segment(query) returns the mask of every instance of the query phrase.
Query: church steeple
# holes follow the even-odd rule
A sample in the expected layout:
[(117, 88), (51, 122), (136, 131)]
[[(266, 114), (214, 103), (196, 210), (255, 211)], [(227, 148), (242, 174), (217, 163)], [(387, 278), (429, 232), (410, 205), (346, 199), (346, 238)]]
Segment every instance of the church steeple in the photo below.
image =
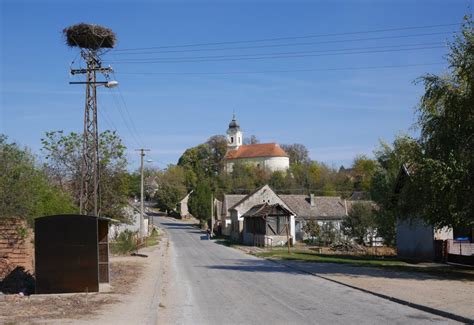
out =
[(229, 127), (227, 131), (227, 144), (228, 150), (236, 150), (242, 145), (243, 139), (243, 134), (238, 123), (236, 119), (235, 112), (234, 112), (232, 121), (229, 123)]

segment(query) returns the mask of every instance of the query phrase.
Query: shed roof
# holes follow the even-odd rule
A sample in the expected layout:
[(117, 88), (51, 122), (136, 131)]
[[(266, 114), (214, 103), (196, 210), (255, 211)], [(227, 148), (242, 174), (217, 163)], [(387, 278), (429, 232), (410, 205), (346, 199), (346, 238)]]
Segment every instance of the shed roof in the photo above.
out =
[(265, 204), (260, 204), (253, 207), (243, 215), (244, 218), (249, 217), (255, 217), (276, 216), (291, 216), (292, 214), (293, 213), (280, 204), (275, 204), (271, 205), (267, 203), (263, 203)]
[(288, 157), (287, 153), (276, 143), (268, 143), (264, 144), (256, 144), (244, 145), (240, 146), (237, 150), (228, 151), (223, 159), (227, 160), (247, 158), (270, 157)]

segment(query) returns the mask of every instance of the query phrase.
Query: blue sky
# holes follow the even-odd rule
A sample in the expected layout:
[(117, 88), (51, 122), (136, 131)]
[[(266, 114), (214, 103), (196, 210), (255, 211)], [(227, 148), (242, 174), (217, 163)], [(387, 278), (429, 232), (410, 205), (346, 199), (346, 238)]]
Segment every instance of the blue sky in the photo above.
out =
[[(66, 47), (61, 32), (64, 27), (80, 22), (95, 23), (107, 26), (117, 32), (118, 46), (103, 57), (104, 63), (113, 66), (120, 90), (99, 89), (99, 129), (117, 129), (128, 148), (130, 167), (137, 168), (139, 159), (134, 149), (143, 147), (151, 149), (150, 156), (155, 166), (162, 167), (169, 163), (175, 163), (185, 149), (203, 142), (210, 136), (225, 133), (234, 109), (245, 135), (255, 134), (262, 142), (303, 143), (309, 150), (312, 158), (336, 166), (349, 165), (357, 154), (371, 155), (381, 139), (390, 141), (401, 132), (408, 132), (416, 117), (414, 111), (423, 89), (412, 81), (427, 72), (439, 74), (445, 71), (446, 42), (459, 27), (449, 26), (355, 34), (353, 32), (458, 23), (469, 11), (470, 0), (430, 1), (354, 1), (230, 1), (38, 1), (4, 1), (0, 2), (0, 76), (0, 131), (39, 154), (40, 140), (46, 131), (59, 130), (80, 132), (83, 124), (84, 91), (82, 86), (68, 85), (69, 81), (78, 81), (67, 73), (71, 63), (76, 57), (75, 68), (80, 63), (77, 59), (78, 50)], [(356, 49), (363, 52), (378, 52), (347, 55), (320, 55), (279, 58), (268, 58), (276, 53), (342, 50)], [(310, 37), (284, 40), (185, 47), (168, 47), (179, 45), (243, 41), (337, 33), (342, 35)], [(217, 60), (208, 56), (245, 55), (262, 54), (264, 59), (242, 60)], [(155, 62), (161, 58), (186, 58), (199, 62)], [(382, 52), (374, 47), (382, 47), (386, 49), (425, 48), (415, 50)], [(119, 50), (150, 47), (167, 47), (159, 49), (128, 52)], [(366, 67), (396, 66), (417, 65), (408, 67), (367, 69)], [(307, 45), (275, 45), (311, 42)]]

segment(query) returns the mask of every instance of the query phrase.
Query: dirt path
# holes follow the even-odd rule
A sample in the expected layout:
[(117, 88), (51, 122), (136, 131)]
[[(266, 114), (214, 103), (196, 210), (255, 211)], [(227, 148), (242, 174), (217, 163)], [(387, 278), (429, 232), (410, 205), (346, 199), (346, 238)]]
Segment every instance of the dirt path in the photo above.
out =
[(168, 240), (165, 233), (161, 238), (159, 245), (140, 250), (140, 253), (148, 255), (148, 258), (125, 256), (111, 258), (111, 288), (109, 292), (86, 294), (34, 295), (27, 297), (21, 297), (17, 295), (5, 296), (3, 301), (0, 301), (0, 324), (140, 324), (156, 324), (158, 315), (160, 292), (161, 275), (166, 264), (162, 262), (166, 254)]
[(142, 259), (141, 272), (137, 273), (138, 279), (129, 292), (122, 296), (121, 302), (109, 306), (96, 316), (70, 322), (70, 324), (109, 324), (113, 325), (124, 324), (157, 324), (157, 320), (160, 310), (160, 302), (165, 292), (161, 290), (163, 278), (166, 273), (166, 264), (164, 260), (167, 256), (168, 244), (168, 239), (165, 233), (161, 238), (158, 246), (142, 249), (139, 253), (148, 255), (148, 258), (132, 257), (126, 257), (125, 259)]

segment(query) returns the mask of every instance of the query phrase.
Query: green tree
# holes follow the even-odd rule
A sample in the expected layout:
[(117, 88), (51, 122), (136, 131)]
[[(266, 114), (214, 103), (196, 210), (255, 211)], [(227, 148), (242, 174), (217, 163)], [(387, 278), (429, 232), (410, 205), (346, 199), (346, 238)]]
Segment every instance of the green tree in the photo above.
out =
[[(126, 170), (127, 162), (125, 154), (125, 147), (116, 132), (112, 131), (104, 131), (99, 136), (99, 169), (101, 208), (101, 214), (107, 216), (118, 219), (124, 219), (123, 208), (127, 203), (129, 190), (129, 177)], [(46, 161), (45, 168), (51, 180), (60, 187), (62, 191), (70, 194), (74, 199), (77, 205), (79, 205), (81, 182), (81, 167), (82, 135), (73, 132), (66, 135), (61, 131), (46, 132), (45, 138), (42, 139), (42, 143)]]
[(192, 215), (199, 219), (202, 226), (210, 219), (211, 215), (211, 203), (212, 193), (210, 185), (207, 182), (203, 181), (199, 182), (196, 188), (193, 192), (190, 197), (189, 204), (190, 211)]
[(185, 176), (185, 171), (182, 167), (170, 165), (166, 170), (157, 173), (157, 179), (158, 185), (155, 197), (159, 207), (163, 210), (169, 212), (175, 210), (178, 203), (186, 196), (187, 192)]
[(227, 150), (227, 141), (224, 135), (217, 135), (209, 138), (206, 143), (201, 144), (195, 147), (187, 149), (179, 159), (177, 164), (187, 170), (186, 178), (187, 176), (187, 183), (190, 188), (195, 188), (198, 179), (206, 178), (207, 179), (216, 179), (223, 170), (223, 159)]
[(399, 204), (399, 200), (395, 192), (401, 165), (408, 161), (419, 152), (419, 146), (415, 139), (407, 136), (398, 136), (394, 141), (392, 146), (381, 141), (380, 147), (375, 151), (375, 155), (377, 162), (377, 167), (372, 178), (371, 197), (376, 203), (378, 207), (375, 212), (375, 219), (378, 234), (384, 239), (384, 243), (389, 246), (394, 246), (396, 237), (396, 222), (398, 217), (403, 217), (403, 213), (400, 208)]
[(413, 156), (411, 160), (413, 171), (401, 195), (400, 204), (407, 214), (423, 218), (437, 227), (450, 226), (474, 226), (474, 109), (474, 35), (471, 17), (467, 17), (462, 30), (450, 47), (450, 51), (448, 55), (449, 73), (442, 76), (438, 76), (430, 74), (424, 76), (419, 80), (424, 84), (425, 92), (421, 99), (418, 109), (418, 120), (417, 124), (420, 130), (419, 144), (421, 148), (418, 154)]
[(365, 244), (365, 240), (368, 235), (374, 235), (376, 227), (375, 219), (373, 211), (373, 207), (367, 203), (360, 203), (358, 202), (353, 204), (348, 216), (344, 220), (342, 224), (343, 233), (348, 236), (355, 239), (357, 243), (361, 244)]
[(76, 212), (76, 208), (73, 203), (72, 199), (68, 194), (63, 192), (56, 186), (50, 183), (45, 173), (36, 165), (34, 157), (28, 149), (21, 148), (15, 143), (8, 143), (6, 136), (0, 134), (0, 217), (20, 217), (28, 219), (30, 221), (36, 217), (47, 215), (63, 213), (71, 213)]
[(302, 229), (310, 238), (311, 236), (311, 238), (313, 242), (315, 238), (320, 236), (321, 230), (320, 226), (319, 225), (315, 220), (311, 219), (305, 223), (305, 224)]
[(376, 168), (376, 161), (368, 158), (364, 155), (358, 155), (355, 159), (352, 166), (353, 172), (353, 176), (355, 177), (354, 190), (359, 191), (369, 192), (371, 188), (372, 183), (372, 179), (374, 175)]
[(271, 174), (271, 175), (268, 182), (271, 187), (278, 192), (280, 192), (284, 191), (287, 185), (285, 174), (284, 172), (280, 171), (276, 171)]

